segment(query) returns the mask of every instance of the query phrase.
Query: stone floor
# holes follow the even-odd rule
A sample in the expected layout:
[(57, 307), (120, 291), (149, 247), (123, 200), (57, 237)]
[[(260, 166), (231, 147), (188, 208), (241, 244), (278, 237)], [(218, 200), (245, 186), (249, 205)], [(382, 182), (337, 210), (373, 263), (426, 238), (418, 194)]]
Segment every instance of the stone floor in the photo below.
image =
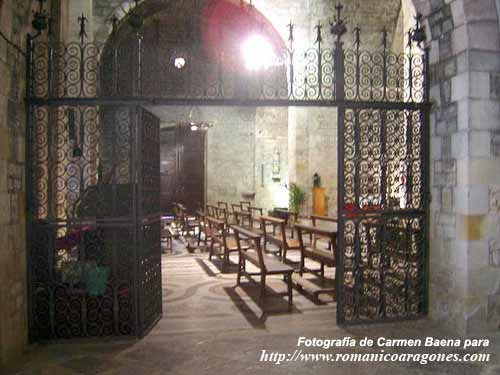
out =
[[(398, 338), (441, 337), (451, 336), (425, 319), (417, 322), (366, 326), (344, 329), (336, 326), (336, 305), (330, 296), (324, 296), (320, 305), (294, 290), (294, 309), (289, 313), (285, 297), (272, 296), (272, 291), (285, 291), (284, 284), (280, 279), (273, 279), (270, 283), (269, 299), (264, 312), (257, 304), (258, 285), (247, 283), (235, 288), (235, 273), (221, 274), (219, 261), (209, 261), (206, 253), (187, 253), (178, 239), (174, 247), (174, 253), (163, 256), (163, 318), (143, 340), (86, 340), (66, 341), (33, 346), (26, 355), (23, 362), (5, 372), (5, 374), (47, 375), (72, 374), (140, 375), (173, 374), (177, 375), (192, 374), (348, 374), (352, 375), (375, 374), (385, 375), (400, 374), (417, 374), (500, 375), (498, 356), (500, 347), (498, 341), (484, 352), (494, 353), (492, 362), (487, 366), (476, 364), (444, 364), (434, 363), (423, 365), (412, 363), (339, 363), (295, 361), (278, 364), (260, 361), (263, 350), (294, 354), (299, 336), (326, 338), (352, 337), (358, 340), (366, 336), (376, 338), (381, 336)], [(355, 348), (325, 349), (304, 349), (304, 353), (369, 353), (370, 349)], [(418, 348), (410, 352), (462, 352), (449, 349), (433, 350)], [(386, 349), (386, 352), (406, 352), (408, 348)], [(378, 348), (370, 352), (380, 352)]]

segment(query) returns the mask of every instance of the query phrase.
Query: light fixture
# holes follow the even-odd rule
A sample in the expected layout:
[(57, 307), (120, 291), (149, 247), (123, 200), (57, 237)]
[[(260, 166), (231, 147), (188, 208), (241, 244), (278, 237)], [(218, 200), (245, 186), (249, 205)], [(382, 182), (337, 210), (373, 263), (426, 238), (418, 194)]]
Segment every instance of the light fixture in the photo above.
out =
[(174, 58), (174, 65), (176, 69), (181, 70), (186, 66), (186, 60), (185, 58), (181, 56), (178, 56)]
[(243, 44), (241, 49), (242, 51), (245, 65), (248, 70), (258, 70), (265, 69), (278, 64), (278, 60), (271, 44), (266, 38), (259, 34), (253, 34), (248, 37)]
[(179, 124), (180, 126), (184, 126), (189, 127), (190, 130), (194, 132), (199, 131), (206, 131), (214, 125), (210, 123), (205, 121), (200, 120), (200, 116), (199, 109), (196, 107), (192, 107), (189, 112), (187, 121), (181, 122)]

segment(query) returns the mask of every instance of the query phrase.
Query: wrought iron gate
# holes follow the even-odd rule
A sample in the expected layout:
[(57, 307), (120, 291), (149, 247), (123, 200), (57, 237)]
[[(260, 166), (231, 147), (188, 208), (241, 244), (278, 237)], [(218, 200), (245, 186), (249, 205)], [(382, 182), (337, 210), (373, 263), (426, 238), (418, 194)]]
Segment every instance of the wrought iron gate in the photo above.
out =
[[(162, 314), (160, 234), (160, 201), (159, 120), (141, 107), (154, 104), (284, 106), (326, 106), (338, 108), (338, 264), (336, 272), (339, 324), (350, 324), (419, 318), (427, 312), (429, 106), (428, 85), (428, 50), (420, 48), (425, 36), (419, 18), (403, 55), (390, 52), (385, 31), (380, 52), (362, 51), (359, 28), (355, 30), (354, 49), (344, 50), (342, 38), (346, 28), (338, 5), (336, 22), (330, 29), (336, 40), (333, 48), (325, 48), (320, 24), (314, 46), (304, 52), (294, 51), (293, 25), (289, 25), (289, 49), (284, 52), (283, 64), (258, 75), (225, 73), (216, 62), (201, 59), (198, 64), (179, 72), (174, 82), (158, 82), (151, 78), (161, 73), (162, 66), (147, 63), (152, 56), (138, 32), (132, 43), (109, 43), (105, 46), (85, 42), (84, 20), (80, 43), (65, 44), (28, 40), (28, 102), (27, 163), (30, 330), (32, 340), (109, 335), (145, 335)], [(200, 53), (199, 46), (193, 46), (190, 57)]]
[(427, 313), (428, 212), (429, 196), (428, 166), (429, 160), (428, 49), (420, 49), (425, 38), (419, 15), (416, 28), (411, 31), (405, 55), (396, 55), (389, 51), (385, 31), (382, 40), (382, 50), (377, 52), (360, 51), (359, 28), (356, 32), (355, 49), (343, 52), (341, 39), (345, 30), (340, 23), (336, 30), (337, 74), (339, 88), (336, 99), (344, 99), (338, 110), (339, 207), (337, 288), (338, 292), (338, 323), (342, 325), (387, 321), (416, 319)]
[(36, 340), (90, 336), (129, 335), (144, 335), (161, 315), (161, 270), (159, 196), (159, 120), (142, 108), (134, 106), (80, 106), (47, 105), (32, 107), (30, 161), (32, 200), (28, 203), (31, 209), (29, 270), (31, 339)]

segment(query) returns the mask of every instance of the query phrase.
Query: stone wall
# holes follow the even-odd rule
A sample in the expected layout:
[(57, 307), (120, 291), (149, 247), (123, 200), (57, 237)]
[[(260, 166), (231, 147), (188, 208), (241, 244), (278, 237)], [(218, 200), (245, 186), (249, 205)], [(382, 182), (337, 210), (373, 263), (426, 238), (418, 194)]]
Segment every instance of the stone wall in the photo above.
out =
[(493, 1), (443, 0), (430, 2), (416, 1), (417, 8), (426, 16), (431, 41), (432, 87), (433, 112), (431, 119), (432, 198), (431, 243), (431, 316), (462, 334), (498, 331), (500, 323), (500, 274), (498, 266), (500, 214), (498, 207), (499, 171), (498, 133), (500, 128), (498, 79), (500, 63), (497, 10)]
[[(25, 117), (26, 111), (24, 103), (25, 91), (25, 58), (17, 49), (10, 45), (2, 38), (0, 42), (0, 109), (0, 240), (2, 244), (0, 251), (0, 366), (20, 355), (27, 343), (27, 309), (26, 242), (25, 229), (26, 221), (24, 172), (25, 164)], [(12, 0), (2, 0), (0, 4), (0, 29), (5, 36), (21, 49), (25, 50), (25, 38), (31, 10), (30, 1)]]
[(337, 108), (302, 108), (292, 107), (289, 111), (289, 165), (290, 181), (295, 183), (307, 192), (307, 202), (303, 208), (302, 214), (312, 213), (312, 202), (313, 174), (318, 173), (321, 178), (322, 185), (325, 189), (325, 197), (327, 201), (327, 210), (329, 215), (337, 215), (337, 177), (338, 159), (337, 154), (338, 150), (337, 129)]
[(249, 192), (254, 192), (256, 183), (255, 164), (256, 141), (255, 136), (255, 122), (256, 108), (205, 108), (202, 117), (214, 123), (214, 127), (208, 131), (207, 140), (206, 170), (207, 176), (206, 183), (207, 203), (216, 205), (218, 201), (224, 201), (230, 203), (237, 203), (242, 200), (242, 193)]

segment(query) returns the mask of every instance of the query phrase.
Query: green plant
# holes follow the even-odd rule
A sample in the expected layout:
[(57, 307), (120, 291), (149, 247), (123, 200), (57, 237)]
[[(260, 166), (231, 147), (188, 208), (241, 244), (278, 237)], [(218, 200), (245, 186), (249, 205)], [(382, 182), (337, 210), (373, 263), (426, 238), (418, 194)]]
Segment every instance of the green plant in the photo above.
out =
[(295, 183), (291, 183), (290, 185), (289, 204), (290, 210), (295, 213), (299, 213), (301, 207), (306, 201), (306, 192)]

